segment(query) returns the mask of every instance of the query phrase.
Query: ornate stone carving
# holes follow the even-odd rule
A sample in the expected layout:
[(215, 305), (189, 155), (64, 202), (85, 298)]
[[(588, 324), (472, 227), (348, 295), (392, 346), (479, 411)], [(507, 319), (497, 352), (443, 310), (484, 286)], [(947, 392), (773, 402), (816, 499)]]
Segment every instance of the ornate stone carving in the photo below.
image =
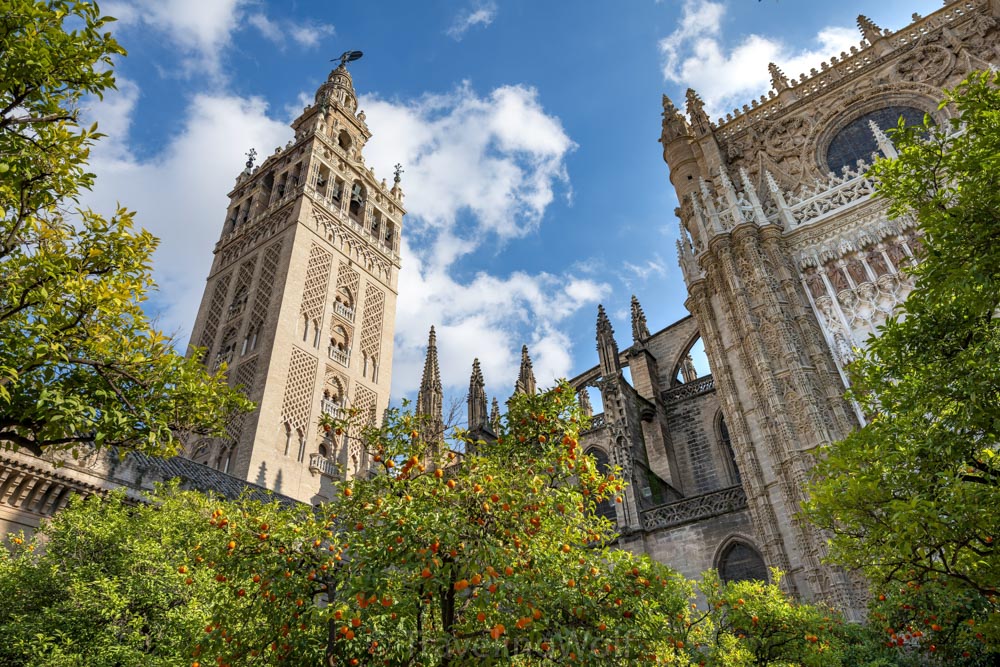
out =
[(655, 507), (643, 512), (641, 518), (643, 529), (648, 531), (673, 527), (746, 509), (747, 505), (747, 497), (741, 486), (735, 486), (729, 488)]

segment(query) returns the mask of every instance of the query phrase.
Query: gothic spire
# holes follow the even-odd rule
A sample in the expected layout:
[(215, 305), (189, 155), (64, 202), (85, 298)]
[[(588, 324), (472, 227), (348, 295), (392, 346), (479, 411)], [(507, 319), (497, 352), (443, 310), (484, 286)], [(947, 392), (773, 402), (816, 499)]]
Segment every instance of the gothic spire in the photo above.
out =
[(631, 319), (633, 339), (634, 343), (638, 344), (644, 341), (650, 337), (650, 333), (644, 312), (636, 296), (632, 294), (631, 301)]
[(771, 61), (768, 65), (768, 69), (771, 77), (772, 86), (776, 92), (780, 92), (785, 89), (789, 88), (789, 80), (778, 66)]
[(468, 427), (469, 431), (486, 428), (488, 424), (487, 403), (484, 380), (478, 358), (474, 359), (468, 398)]
[(686, 109), (692, 125), (700, 134), (708, 134), (711, 130), (711, 122), (707, 114), (704, 109), (704, 103), (700, 97), (694, 90), (689, 88), (686, 92)]
[(667, 96), (663, 94), (662, 99), (663, 112), (662, 115), (662, 125), (660, 141), (665, 146), (676, 138), (690, 135), (690, 128), (687, 121), (677, 108)]
[(617, 344), (614, 337), (614, 331), (603, 306), (599, 304), (597, 323), (597, 348), (603, 378), (617, 377), (620, 368), (619, 364)]
[(443, 420), (443, 392), (438, 361), (435, 330), (433, 325), (430, 329), (424, 368), (417, 400), (417, 414), (442, 422)]
[(857, 25), (864, 38), (869, 44), (873, 44), (883, 36), (882, 29), (874, 23), (871, 19), (861, 13), (857, 18)]
[(518, 379), (515, 388), (515, 393), (523, 393), (533, 395), (536, 393), (536, 383), (530, 358), (528, 352), (527, 345), (523, 345), (521, 353), (521, 361)]
[(500, 411), (498, 399), (494, 395), (492, 402), (489, 421), (494, 434), (499, 434), (501, 416), (500, 415)]
[(593, 415), (593, 409), (586, 386), (579, 388), (578, 395), (578, 400), (581, 410), (584, 415), (589, 417)]

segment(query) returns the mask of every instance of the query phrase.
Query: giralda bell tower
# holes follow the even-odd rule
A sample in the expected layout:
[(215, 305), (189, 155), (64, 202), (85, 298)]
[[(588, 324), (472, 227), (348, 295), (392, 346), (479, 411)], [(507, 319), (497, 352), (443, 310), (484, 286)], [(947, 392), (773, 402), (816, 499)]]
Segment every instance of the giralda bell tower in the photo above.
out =
[(189, 443), (188, 457), (307, 503), (330, 497), (333, 481), (365, 472), (369, 465), (356, 433), (327, 434), (317, 425), (320, 415), (355, 407), (363, 420), (379, 419), (389, 400), (403, 207), (399, 167), (391, 186), (364, 163), (363, 148), (371, 136), (345, 64), (362, 54), (348, 51), (316, 93), (315, 100), (291, 125), (295, 136), (256, 167), (251, 164), (237, 177), (190, 343), (205, 349), (205, 363), (211, 368), (227, 363), (230, 385), (241, 386), (258, 409), (228, 425), (228, 438)]

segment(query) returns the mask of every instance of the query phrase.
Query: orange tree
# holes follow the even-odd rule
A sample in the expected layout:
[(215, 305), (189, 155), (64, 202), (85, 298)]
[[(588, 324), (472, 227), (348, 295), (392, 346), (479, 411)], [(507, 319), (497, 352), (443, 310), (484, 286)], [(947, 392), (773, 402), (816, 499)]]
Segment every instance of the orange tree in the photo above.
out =
[[(514, 397), (496, 443), (469, 443), (474, 454), (428, 457), (416, 417), (391, 411), (384, 427), (366, 433), (366, 447), (379, 472), (342, 485), (335, 499), (316, 508), (242, 499), (226, 501), (169, 485), (152, 494), (144, 505), (129, 505), (123, 493), (76, 502), (42, 527), (40, 539), (11, 538), (12, 554), (0, 549), (0, 632), (0, 664), (101, 666), (214, 665), (442, 665), (485, 664), (525, 665), (670, 663), (679, 665), (856, 664), (843, 660), (843, 628), (828, 614), (791, 602), (773, 583), (722, 584), (710, 575), (701, 589), (712, 604), (705, 610), (694, 604), (694, 585), (667, 567), (612, 547), (613, 526), (594, 512), (598, 500), (617, 498), (623, 486), (617, 472), (601, 473), (576, 443), (581, 417), (569, 386), (561, 385), (543, 395)], [(349, 424), (329, 421), (332, 430)]]
[(366, 443), (379, 474), (345, 483), (338, 496), (319, 511), (280, 528), (253, 520), (216, 514), (211, 521), (224, 524), (228, 542), (187, 552), (179, 564), (196, 571), (213, 562), (212, 572), (225, 594), (195, 656), (230, 664), (313, 661), (324, 654), (327, 664), (622, 664), (669, 659), (685, 665), (703, 641), (704, 625), (691, 624), (692, 585), (667, 567), (610, 547), (612, 524), (595, 513), (596, 501), (616, 497), (623, 484), (614, 472), (604, 475), (576, 444), (581, 417), (571, 388), (562, 384), (543, 396), (515, 396), (496, 442), (477, 442), (460, 460), (453, 452), (431, 459), (411, 416), (391, 412), (383, 428), (366, 433)]

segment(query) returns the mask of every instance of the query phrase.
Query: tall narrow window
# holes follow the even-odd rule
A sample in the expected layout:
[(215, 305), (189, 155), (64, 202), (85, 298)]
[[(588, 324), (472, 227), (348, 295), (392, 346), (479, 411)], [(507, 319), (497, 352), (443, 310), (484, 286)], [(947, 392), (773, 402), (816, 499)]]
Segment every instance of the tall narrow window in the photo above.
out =
[[(585, 452), (595, 459), (598, 471), (606, 475), (609, 467), (610, 468), (608, 455), (602, 450), (597, 448), (591, 448)], [(598, 503), (596, 510), (597, 514), (608, 519), (613, 523), (617, 523), (617, 515), (615, 507), (610, 500), (605, 500)]]
[(300, 428), (297, 433), (298, 435), (298, 450), (297, 461), (302, 462), (305, 456), (306, 440), (305, 435)]
[(350, 215), (360, 221), (364, 215), (366, 199), (366, 193), (365, 189), (361, 184), (356, 182), (352, 187), (349, 209)]
[(734, 451), (732, 447), (731, 439), (725, 419), (720, 410), (718, 421), (718, 433), (723, 455), (730, 469), (732, 483), (737, 484), (741, 484), (741, 478)]

